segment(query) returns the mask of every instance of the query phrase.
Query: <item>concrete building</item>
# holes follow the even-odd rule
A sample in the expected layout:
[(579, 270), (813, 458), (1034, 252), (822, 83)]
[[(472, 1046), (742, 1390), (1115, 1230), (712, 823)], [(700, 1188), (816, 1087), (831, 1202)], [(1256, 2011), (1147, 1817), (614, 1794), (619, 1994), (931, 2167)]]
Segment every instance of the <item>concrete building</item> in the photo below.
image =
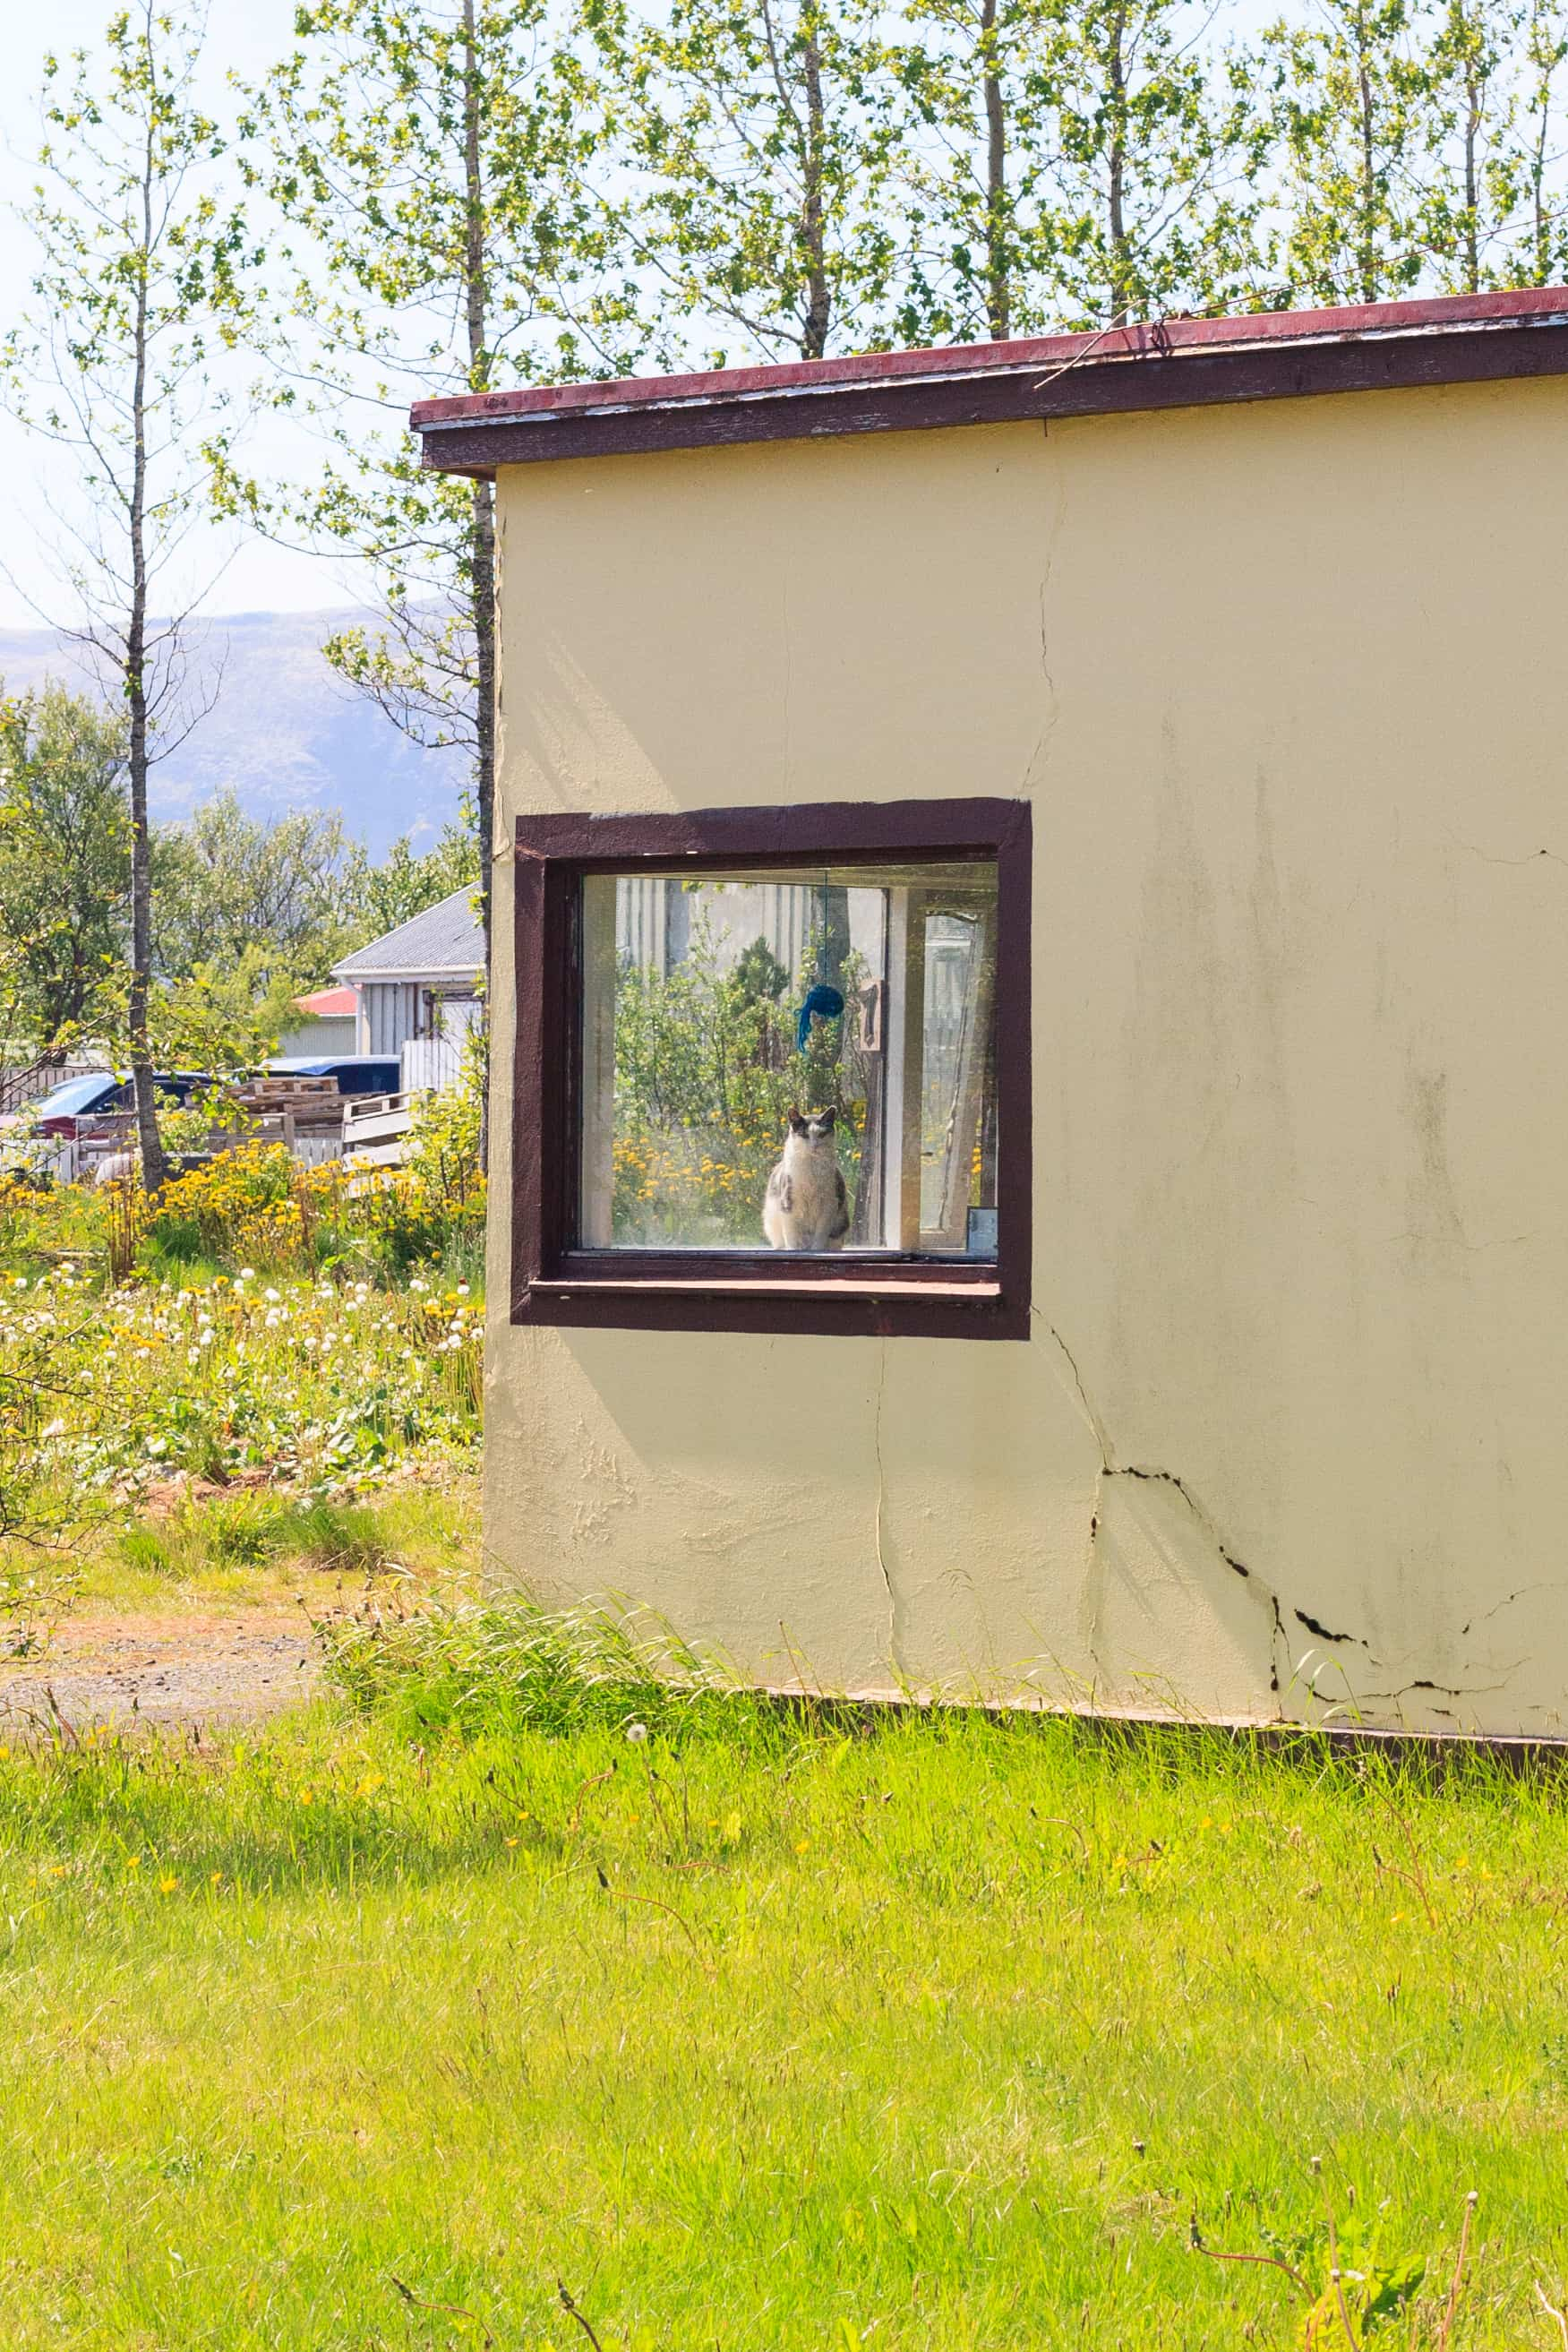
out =
[[(501, 597), (486, 1549), (502, 1574), (549, 1597), (638, 1601), (766, 1681), (1028, 1693), (1066, 1703), (1506, 1731), (1568, 1731), (1568, 291), (1546, 290), (482, 396), (417, 409), (428, 466), (497, 478)], [(653, 971), (624, 933), (649, 885), (674, 882), (701, 903), (739, 887), (796, 891), (806, 979)], [(789, 1218), (762, 1191), (797, 1076), (836, 1111), (831, 1135), (801, 1134)], [(851, 1231), (832, 1236), (834, 1150)]]

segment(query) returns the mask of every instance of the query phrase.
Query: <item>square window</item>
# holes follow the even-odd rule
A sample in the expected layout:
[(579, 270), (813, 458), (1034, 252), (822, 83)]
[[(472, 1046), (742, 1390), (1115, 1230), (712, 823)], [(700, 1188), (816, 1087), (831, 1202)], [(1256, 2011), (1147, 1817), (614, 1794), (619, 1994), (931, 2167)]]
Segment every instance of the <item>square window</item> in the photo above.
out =
[(518, 820), (515, 1318), (703, 1328), (1027, 1336), (1029, 1242), (1029, 810), (1022, 804), (963, 801), (706, 812), (661, 818), (536, 817)]

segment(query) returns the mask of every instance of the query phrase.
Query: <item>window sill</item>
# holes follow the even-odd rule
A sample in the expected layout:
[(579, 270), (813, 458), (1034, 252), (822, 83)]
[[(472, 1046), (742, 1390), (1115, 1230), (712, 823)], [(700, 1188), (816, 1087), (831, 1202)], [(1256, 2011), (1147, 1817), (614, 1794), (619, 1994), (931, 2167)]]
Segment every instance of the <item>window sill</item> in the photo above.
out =
[(941, 1270), (878, 1280), (862, 1273), (839, 1277), (815, 1271), (789, 1278), (636, 1273), (535, 1279), (514, 1305), (514, 1323), (631, 1328), (1015, 1339), (1029, 1338), (1028, 1312), (1008, 1301), (994, 1268), (977, 1269), (968, 1278), (955, 1279)]

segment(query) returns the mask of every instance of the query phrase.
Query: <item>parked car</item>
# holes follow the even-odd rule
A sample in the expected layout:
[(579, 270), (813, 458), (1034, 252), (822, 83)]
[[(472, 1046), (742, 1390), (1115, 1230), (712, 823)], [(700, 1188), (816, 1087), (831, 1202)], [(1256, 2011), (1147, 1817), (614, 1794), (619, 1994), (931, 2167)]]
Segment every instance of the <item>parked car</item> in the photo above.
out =
[[(27, 1107), (24, 1115), (33, 1135), (42, 1138), (78, 1139), (103, 1118), (131, 1110), (133, 1106), (133, 1083), (127, 1074), (108, 1071), (78, 1075), (67, 1080)], [(183, 1108), (199, 1088), (211, 1083), (208, 1074), (197, 1072), (156, 1072), (153, 1079), (161, 1101)]]
[(299, 1077), (331, 1077), (336, 1081), (340, 1094), (346, 1096), (392, 1094), (402, 1090), (402, 1068), (398, 1056), (353, 1055), (312, 1057), (276, 1056), (262, 1066), (267, 1076)]

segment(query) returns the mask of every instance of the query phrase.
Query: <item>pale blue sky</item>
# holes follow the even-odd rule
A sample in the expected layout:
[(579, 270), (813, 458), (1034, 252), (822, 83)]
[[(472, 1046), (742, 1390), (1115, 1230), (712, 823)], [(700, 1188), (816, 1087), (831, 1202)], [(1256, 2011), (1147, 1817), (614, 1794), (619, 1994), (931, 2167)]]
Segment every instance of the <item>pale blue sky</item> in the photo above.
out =
[[(26, 303), (32, 255), (31, 236), (14, 209), (26, 202), (35, 177), (27, 161), (38, 140), (37, 100), (45, 52), (95, 47), (112, 0), (11, 0), (7, 11), (6, 68), (0, 81), (0, 316), (8, 325)], [(0, 414), (0, 627), (38, 626), (29, 594), (55, 618), (64, 619), (38, 538), (47, 526), (38, 496), (49, 454), (9, 417)], [(297, 610), (345, 604), (354, 595), (350, 572), (318, 559), (274, 550), (249, 535), (229, 541), (207, 531), (192, 551), (191, 580), (207, 580), (234, 551), (208, 602), (210, 611)], [(295, 0), (213, 0), (207, 62), (215, 102), (227, 70), (256, 74), (287, 47)], [(274, 447), (309, 459), (306, 436), (274, 437)]]

